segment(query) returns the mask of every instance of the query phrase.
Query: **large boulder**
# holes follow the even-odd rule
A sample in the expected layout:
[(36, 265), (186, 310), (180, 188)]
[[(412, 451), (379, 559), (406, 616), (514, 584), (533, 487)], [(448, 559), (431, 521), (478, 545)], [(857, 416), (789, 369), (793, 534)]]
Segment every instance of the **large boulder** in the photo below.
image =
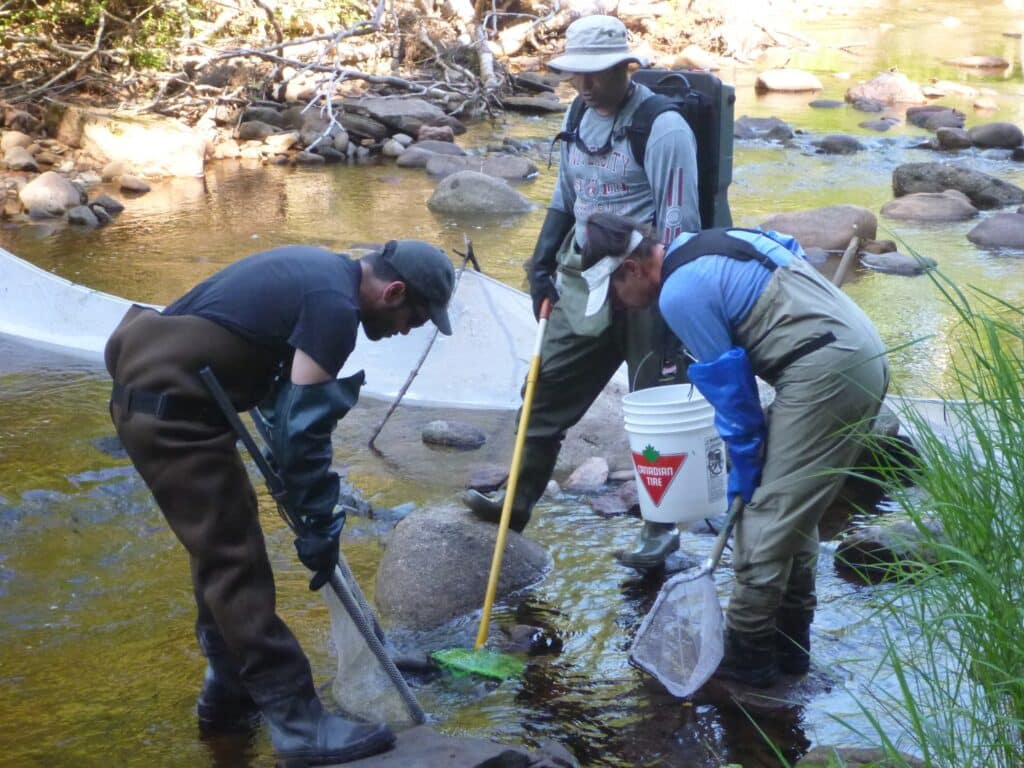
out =
[(1016, 213), (998, 213), (982, 221), (968, 233), (967, 238), (972, 242), (982, 247), (1024, 249), (1024, 214)]
[(433, 211), (451, 214), (484, 214), (497, 215), (526, 212), (533, 206), (527, 198), (504, 181), (475, 171), (465, 170), (453, 174), (443, 179), (426, 204)]
[(1005, 122), (994, 122), (975, 126), (969, 129), (968, 134), (974, 146), (981, 148), (996, 148), (1013, 149), (1024, 143), (1024, 134), (1019, 127), (1014, 124)]
[(434, 104), (416, 97), (399, 98), (369, 97), (344, 99), (345, 112), (363, 115), (383, 124), (395, 132), (400, 132), (415, 136), (423, 125), (441, 124), (446, 119), (446, 113)]
[(26, 184), (19, 192), (19, 198), (25, 210), (57, 216), (62, 215), (68, 210), (87, 202), (87, 196), (77, 187), (60, 174), (53, 171), (47, 171)]
[(884, 204), (881, 209), (881, 214), (886, 217), (901, 220), (942, 222), (953, 221), (965, 221), (978, 215), (978, 210), (962, 192), (952, 189), (937, 193), (916, 193), (897, 198)]
[(767, 70), (760, 73), (756, 79), (755, 88), (757, 92), (807, 92), (820, 91), (823, 87), (821, 81), (814, 75), (803, 70), (786, 68)]
[(958, 190), (968, 197), (974, 206), (983, 210), (1024, 203), (1024, 189), (966, 166), (934, 162), (926, 163), (911, 163), (898, 166), (893, 173), (893, 193), (898, 197), (914, 193), (931, 192), (940, 192), (950, 189)]
[(847, 102), (856, 102), (862, 100), (873, 100), (888, 104), (906, 103), (911, 104), (925, 104), (927, 99), (919, 86), (908, 78), (905, 74), (897, 72), (884, 72), (869, 81), (850, 87), (845, 96)]
[[(414, 511), (398, 524), (389, 537), (377, 571), (375, 592), (377, 605), (388, 621), (410, 629), (426, 630), (478, 609), (486, 589), (497, 530), (495, 525), (477, 520), (468, 510), (460, 507), (445, 507), (436, 509)], [(508, 535), (497, 592), (500, 598), (539, 582), (551, 567), (551, 558), (542, 546), (511, 530)]]
[(106, 111), (54, 103), (48, 116), (54, 136), (58, 141), (71, 147), (80, 148), (93, 157), (104, 162), (121, 162), (141, 175), (154, 176), (197, 177), (204, 175), (205, 159), (209, 148), (207, 139), (197, 131), (167, 118), (143, 117), (129, 117)]
[(485, 158), (465, 156), (436, 155), (428, 159), (425, 167), (430, 176), (443, 179), (452, 174), (467, 170), (476, 171), (483, 174), (508, 181), (524, 181), (535, 177), (538, 172), (537, 167), (527, 159), (511, 155), (497, 154)]
[(867, 209), (851, 205), (833, 205), (815, 209), (779, 214), (761, 223), (761, 228), (775, 230), (795, 237), (805, 248), (814, 247), (832, 251), (843, 251), (847, 246), (854, 235), (858, 236), (862, 241), (875, 239), (877, 231), (877, 219), (873, 213)]

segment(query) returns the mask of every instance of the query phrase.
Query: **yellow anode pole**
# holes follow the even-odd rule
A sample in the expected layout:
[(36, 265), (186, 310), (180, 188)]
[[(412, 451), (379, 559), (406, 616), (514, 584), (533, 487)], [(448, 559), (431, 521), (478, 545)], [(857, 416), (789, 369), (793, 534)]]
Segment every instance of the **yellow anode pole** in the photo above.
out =
[(542, 302), (535, 345), (527, 377), (522, 408), (519, 420), (508, 482), (504, 499), (480, 623), (475, 643), (474, 650), (480, 650), (487, 641), (491, 613), (496, 594), (518, 478), (536, 382), (539, 375), (541, 356), (541, 348), (551, 308), (550, 300), (546, 299)]

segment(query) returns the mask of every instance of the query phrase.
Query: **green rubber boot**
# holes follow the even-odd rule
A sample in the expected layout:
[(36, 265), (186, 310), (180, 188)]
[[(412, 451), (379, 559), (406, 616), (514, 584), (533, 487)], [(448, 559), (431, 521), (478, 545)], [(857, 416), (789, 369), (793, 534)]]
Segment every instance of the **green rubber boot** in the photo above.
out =
[(621, 550), (615, 554), (616, 560), (621, 564), (628, 567), (639, 569), (650, 569), (663, 567), (667, 557), (679, 549), (679, 533), (674, 523), (660, 523), (645, 520), (633, 548), (629, 550)]
[(741, 633), (727, 627), (724, 638), (724, 652), (722, 660), (713, 675), (716, 679), (740, 684), (744, 686), (761, 689), (770, 687), (778, 681), (779, 669), (776, 658), (776, 640), (774, 628), (764, 633), (753, 634)]
[(778, 611), (776, 622), (776, 651), (779, 668), (783, 673), (791, 675), (806, 675), (810, 668), (810, 628), (814, 614), (813, 610), (783, 610)]
[[(526, 438), (510, 522), (510, 529), (521, 533), (530, 521), (532, 509), (543, 494), (553, 474), (561, 443), (554, 439)], [(504, 489), (488, 495), (470, 489), (462, 497), (463, 502), (478, 519), (495, 524), (499, 523), (506, 495)]]

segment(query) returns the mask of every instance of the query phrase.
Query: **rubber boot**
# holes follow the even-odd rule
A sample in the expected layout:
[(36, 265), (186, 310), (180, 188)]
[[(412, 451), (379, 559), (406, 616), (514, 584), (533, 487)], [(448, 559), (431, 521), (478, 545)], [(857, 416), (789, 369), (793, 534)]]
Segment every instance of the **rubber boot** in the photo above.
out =
[(669, 555), (679, 549), (679, 533), (677, 527), (674, 523), (660, 523), (645, 520), (633, 548), (615, 553), (616, 560), (622, 565), (638, 569), (650, 569), (663, 567), (666, 559)]
[[(526, 438), (511, 514), (510, 529), (521, 533), (529, 522), (533, 508), (544, 492), (552, 476), (561, 445), (561, 441), (542, 438)], [(477, 518), (495, 524), (499, 524), (505, 497), (505, 490), (487, 495), (471, 489), (462, 496), (463, 502)]]
[(809, 610), (780, 610), (776, 619), (776, 650), (778, 666), (783, 673), (791, 675), (804, 675), (808, 673), (810, 666), (810, 628), (814, 612)]
[(778, 681), (779, 669), (776, 659), (776, 641), (774, 629), (758, 634), (746, 634), (727, 628), (725, 632), (723, 659), (712, 676), (720, 680), (735, 682), (753, 688), (768, 688)]
[(361, 723), (324, 710), (320, 700), (315, 694), (295, 695), (262, 703), (262, 711), (268, 723), (273, 746), (280, 765), (292, 768), (309, 765), (322, 765), (343, 763), (374, 755), (388, 750), (394, 744), (395, 736), (384, 723)]
[(196, 633), (207, 660), (203, 684), (197, 699), (196, 707), (199, 726), (201, 734), (242, 733), (253, 730), (258, 726), (261, 716), (260, 709), (242, 682), (237, 665), (228, 652), (219, 634), (209, 630), (201, 630)]

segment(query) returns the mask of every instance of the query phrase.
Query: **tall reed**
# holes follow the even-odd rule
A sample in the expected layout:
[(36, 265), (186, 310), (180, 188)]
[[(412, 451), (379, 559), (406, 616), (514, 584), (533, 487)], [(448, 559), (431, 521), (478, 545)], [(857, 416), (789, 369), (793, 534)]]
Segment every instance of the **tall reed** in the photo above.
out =
[[(884, 747), (891, 765), (906, 765), (899, 750), (919, 753), (927, 765), (940, 767), (1019, 768), (1024, 765), (1024, 396), (1024, 311), (991, 295), (973, 291), (970, 298), (939, 273), (932, 278), (959, 315), (952, 358), (956, 402), (948, 402), (949, 428), (935, 427), (922, 418), (905, 418), (920, 455), (911, 460), (910, 474), (915, 487), (907, 488), (891, 476), (883, 480), (889, 493), (918, 528), (927, 555), (893, 567), (896, 586), (885, 592), (879, 618), (888, 651), (878, 671), (897, 683), (861, 705), (871, 733), (860, 733)], [(893, 733), (892, 721), (900, 724), (903, 734)]]

